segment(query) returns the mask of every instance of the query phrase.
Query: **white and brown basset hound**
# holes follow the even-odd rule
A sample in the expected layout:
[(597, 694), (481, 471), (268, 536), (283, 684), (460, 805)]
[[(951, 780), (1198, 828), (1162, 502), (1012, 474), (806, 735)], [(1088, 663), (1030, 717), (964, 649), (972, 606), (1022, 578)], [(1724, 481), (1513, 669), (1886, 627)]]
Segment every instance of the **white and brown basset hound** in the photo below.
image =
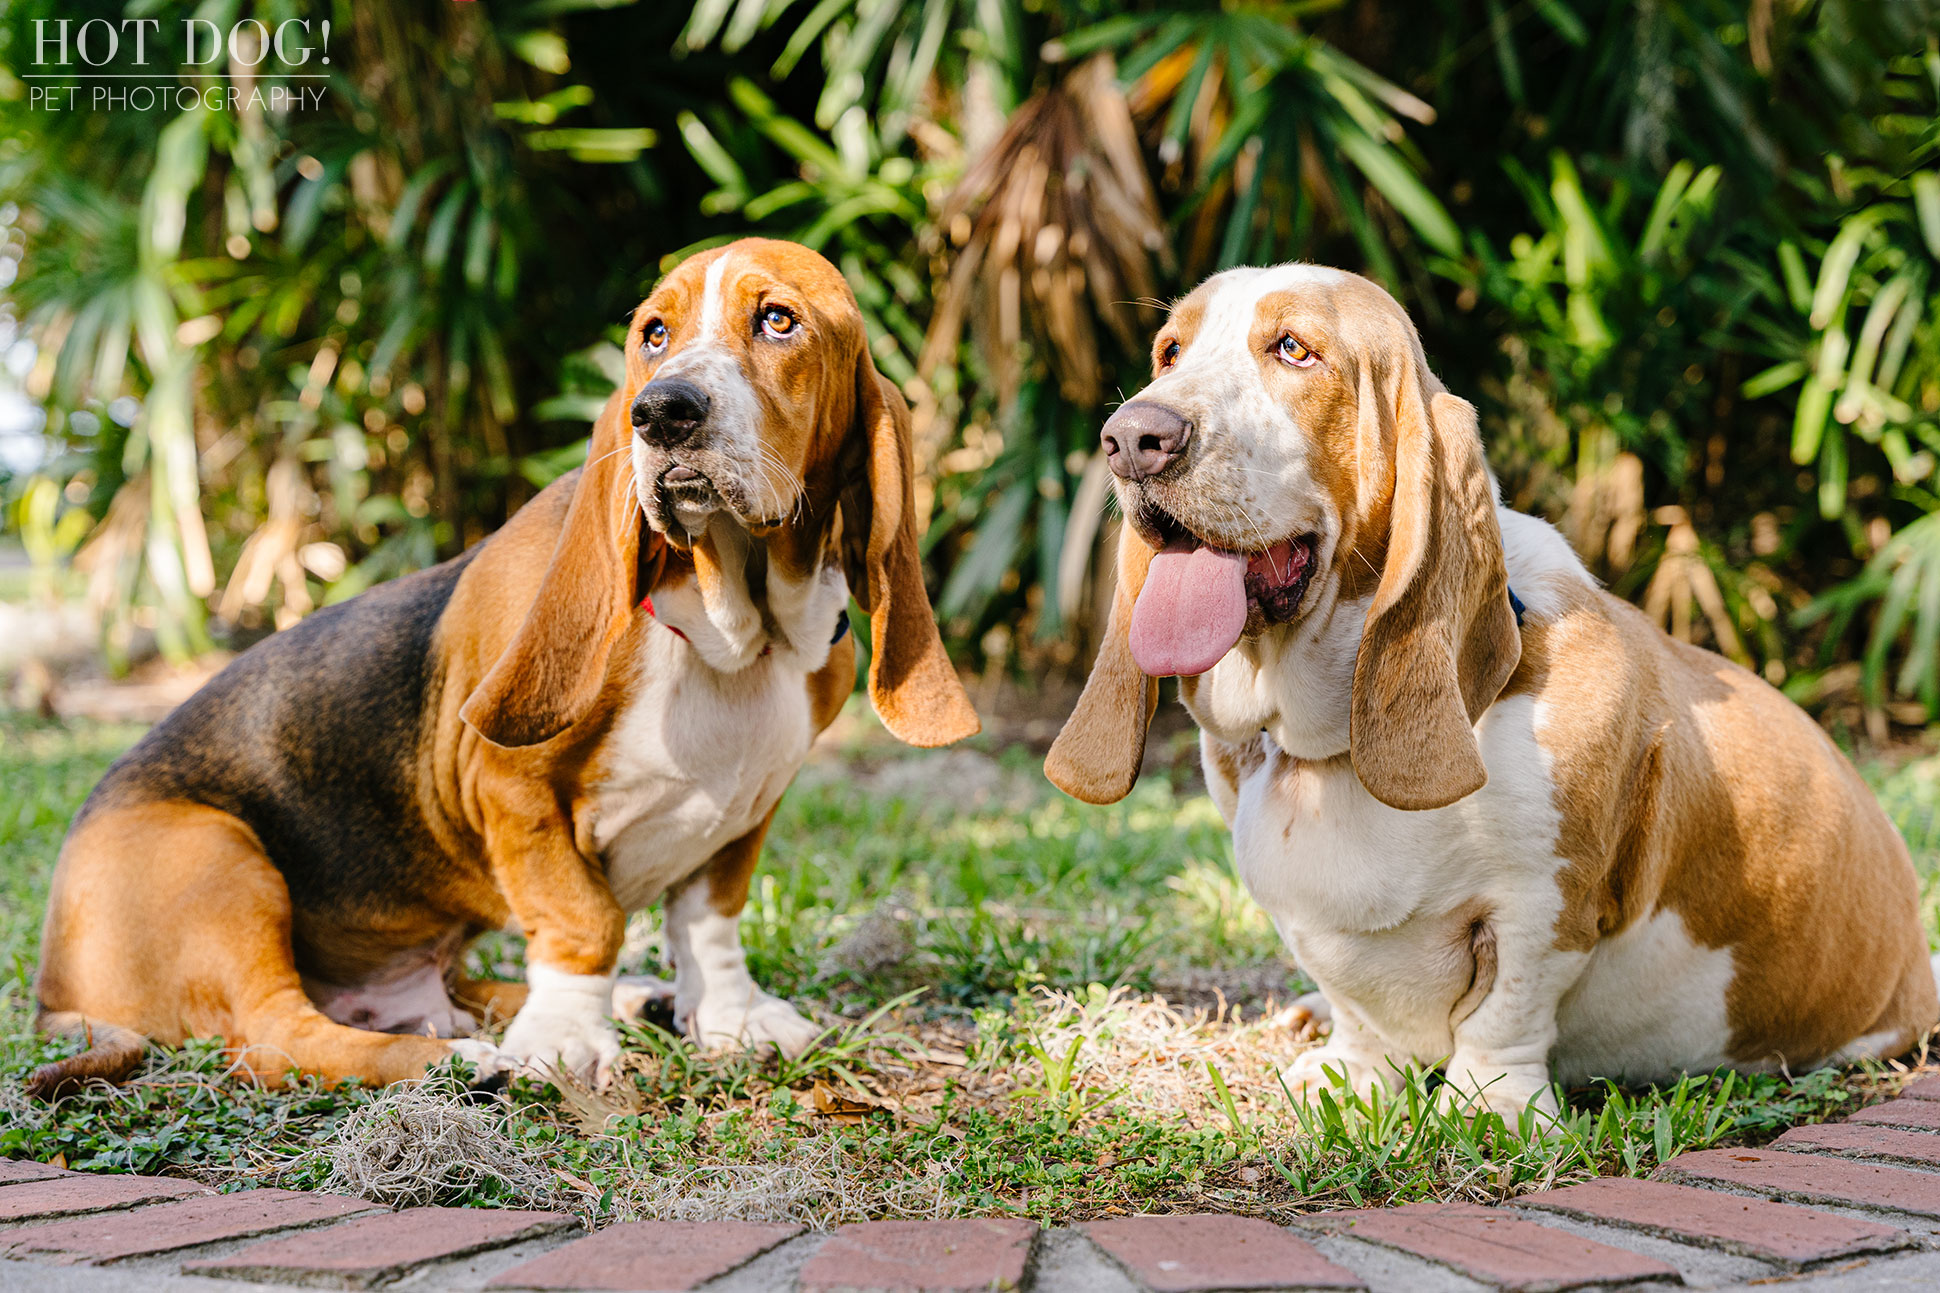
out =
[(1178, 303), (1154, 341), (1153, 380), (1102, 431), (1124, 516), (1114, 609), (1091, 679), (1045, 765), (1053, 782), (1086, 802), (1115, 802), (1134, 784), (1160, 675), (1179, 675), (1182, 700), (1199, 724), (1206, 781), (1233, 833), (1238, 871), (1332, 1009), (1332, 1037), (1291, 1066), (1288, 1085), (1309, 1091), (1339, 1073), (1356, 1089), (1395, 1085), (1405, 1065), (1445, 1065), (1447, 1086), (1472, 1107), (1555, 1109), (1552, 1081), (1653, 1080), (1723, 1066), (1759, 1070), (1903, 1053), (1921, 1042), (1940, 1015), (1908, 850), (1865, 786), (1821, 729), (1759, 677), (1715, 655), (1675, 641), (1597, 585), (1551, 526), (1499, 506), (1471, 408), (1434, 379), (1410, 321), (1384, 290), (1348, 272), (1288, 264), (1220, 273)]
[[(289, 1070), (382, 1083), (417, 1076), (457, 1052), (489, 1072), (526, 1067), (603, 1077), (620, 1049), (610, 1017), (665, 987), (679, 1025), (701, 1042), (803, 1049), (819, 1030), (751, 980), (737, 933), (752, 869), (777, 801), (854, 685), (854, 641), (845, 634), (851, 592), (871, 615), (870, 697), (889, 731), (913, 745), (942, 745), (977, 731), (977, 720), (938, 639), (921, 574), (913, 513), (908, 410), (872, 362), (857, 302), (835, 267), (799, 245), (750, 239), (688, 259), (634, 313), (624, 379), (594, 429), (587, 465), (546, 489), (494, 536), (458, 558), (322, 611), (249, 650), (150, 732), (108, 772), (73, 822), (53, 880), (37, 987), (43, 1031), (91, 1038), (92, 1049), (37, 1072), (31, 1089), (48, 1096), (88, 1077), (124, 1077), (145, 1043), (217, 1035), (271, 1081)], [(662, 899), (673, 984), (615, 983), (626, 915)], [(456, 962), (475, 935), (501, 928), (527, 936), (525, 985), (466, 981)], [(466, 1039), (482, 1009), (512, 1018), (499, 1045)]]

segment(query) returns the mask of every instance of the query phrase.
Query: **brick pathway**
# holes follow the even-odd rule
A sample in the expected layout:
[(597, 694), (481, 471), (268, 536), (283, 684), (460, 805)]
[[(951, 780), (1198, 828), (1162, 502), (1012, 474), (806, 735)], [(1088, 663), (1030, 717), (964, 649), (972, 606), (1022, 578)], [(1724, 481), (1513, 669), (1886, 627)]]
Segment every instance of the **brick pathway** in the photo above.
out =
[(584, 1235), (571, 1217), (539, 1212), (422, 1208), (390, 1213), (357, 1199), (267, 1189), (220, 1196), (190, 1182), (77, 1173), (0, 1159), (0, 1290), (100, 1293), (126, 1289), (221, 1293), (296, 1287), (419, 1290), (642, 1290), (723, 1293), (1026, 1289), (1041, 1293), (1210, 1293), (1215, 1290), (1358, 1290), (1393, 1293), (1691, 1288), (1808, 1290), (1818, 1293), (1940, 1289), (1940, 1079), (1928, 1079), (1841, 1124), (1793, 1129), (1766, 1149), (1696, 1151), (1669, 1162), (1650, 1180), (1609, 1178), (1522, 1197), (1505, 1206), (1425, 1205), (1315, 1215), (1290, 1226), (1220, 1215), (1116, 1218), (1045, 1231), (1021, 1220), (880, 1221), (817, 1235), (788, 1224), (635, 1222)]

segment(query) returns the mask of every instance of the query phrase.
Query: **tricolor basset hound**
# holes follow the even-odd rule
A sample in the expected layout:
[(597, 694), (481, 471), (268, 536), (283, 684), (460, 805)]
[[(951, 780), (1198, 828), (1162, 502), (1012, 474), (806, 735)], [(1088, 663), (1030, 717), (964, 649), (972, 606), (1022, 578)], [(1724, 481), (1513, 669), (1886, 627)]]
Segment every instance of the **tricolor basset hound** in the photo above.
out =
[(1089, 803), (1117, 801), (1135, 781), (1160, 676), (1173, 675), (1198, 726), (1209, 790), (1232, 830), (1238, 870), (1332, 1010), (1333, 1034), (1285, 1074), (1297, 1092), (1343, 1077), (1356, 1089), (1395, 1085), (1406, 1065), (1444, 1065), (1449, 1098), (1501, 1111), (1556, 1108), (1552, 1081), (1653, 1081), (1721, 1066), (1759, 1070), (1903, 1053), (1922, 1041), (1940, 1014), (1906, 846), (1826, 734), (1763, 680), (1718, 656), (1672, 640), (1636, 610), (1600, 589), (1551, 526), (1499, 506), (1471, 406), (1442, 389), (1402, 308), (1375, 284), (1328, 268), (1288, 265), (1220, 273), (1179, 302), (1154, 340), (1152, 383), (1111, 417), (1102, 433), (1123, 515), (1114, 610), (1088, 686), (1046, 761), (1051, 781)]
[[(544, 490), (495, 535), (458, 558), (319, 612), (249, 650), (151, 731), (104, 777), (72, 824), (53, 881), (37, 986), (43, 1031), (91, 1037), (92, 1050), (39, 1070), (31, 1087), (46, 1096), (88, 1077), (120, 1078), (138, 1061), (144, 1041), (217, 1035), (270, 1081), (289, 1070), (382, 1083), (419, 1076), (457, 1051), (486, 1073), (525, 1068), (603, 1078), (620, 1049), (610, 1014), (637, 1006), (656, 986), (615, 982), (627, 914), (663, 898), (675, 1021), (700, 1042), (802, 1050), (819, 1029), (751, 981), (737, 927), (765, 830), (779, 798), (854, 686), (854, 640), (845, 633), (851, 593), (870, 614), (869, 695), (888, 730), (913, 745), (936, 746), (975, 733), (979, 723), (941, 646), (923, 584), (913, 512), (909, 421), (903, 398), (874, 368), (855, 298), (834, 266), (800, 245), (749, 239), (687, 259), (634, 312), (623, 381), (595, 425), (587, 465)], [(526, 935), (526, 984), (466, 982), (456, 962), (476, 934), (499, 928)], [(482, 1009), (512, 1019), (499, 1045), (467, 1039)]]

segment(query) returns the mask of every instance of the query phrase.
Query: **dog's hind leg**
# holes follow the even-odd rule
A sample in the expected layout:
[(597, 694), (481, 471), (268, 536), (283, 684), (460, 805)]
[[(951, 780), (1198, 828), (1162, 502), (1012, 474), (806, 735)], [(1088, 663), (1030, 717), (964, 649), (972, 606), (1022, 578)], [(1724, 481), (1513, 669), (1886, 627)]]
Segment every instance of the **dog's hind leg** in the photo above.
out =
[(497, 1071), (490, 1059), (492, 1048), (479, 1042), (452, 1042), (414, 1035), (377, 1033), (336, 1023), (321, 1013), (303, 992), (291, 969), (291, 983), (260, 996), (244, 1018), (244, 1041), (230, 1047), (259, 1078), (276, 1085), (292, 1070), (334, 1081), (359, 1080), (378, 1086), (423, 1077), (430, 1068), (457, 1053), (480, 1063), (480, 1078)]
[[(50, 896), (37, 995), (49, 1027), (77, 1014), (93, 1026), (98, 1044), (103, 1026), (115, 1028), (116, 1054), (128, 1049), (121, 1031), (174, 1045), (192, 1036), (219, 1036), (258, 1074), (274, 1082), (292, 1067), (330, 1079), (361, 1079), (379, 1084), (414, 1077), (468, 1044), (368, 1032), (331, 1022), (303, 991), (291, 948), (292, 909), (287, 886), (246, 823), (213, 807), (178, 800), (103, 805), (78, 824), (64, 847)], [(99, 1044), (85, 1055), (44, 1068), (46, 1091), (97, 1075), (83, 1069), (102, 1060)], [(124, 1077), (133, 1064), (128, 1060), (112, 1076)]]
[(290, 902), (281, 874), (260, 854), (235, 860), (231, 878), (244, 907), (231, 929), (247, 931), (239, 938), (232, 932), (223, 973), (237, 1024), (228, 1038), (231, 1049), (263, 1080), (275, 1083), (292, 1069), (332, 1081), (359, 1080), (378, 1086), (418, 1078), (456, 1052), (480, 1061), (482, 1070), (490, 1068), (483, 1043), (451, 1042), (428, 1036), (376, 1032), (339, 1023), (327, 1017), (305, 991), (292, 954)]

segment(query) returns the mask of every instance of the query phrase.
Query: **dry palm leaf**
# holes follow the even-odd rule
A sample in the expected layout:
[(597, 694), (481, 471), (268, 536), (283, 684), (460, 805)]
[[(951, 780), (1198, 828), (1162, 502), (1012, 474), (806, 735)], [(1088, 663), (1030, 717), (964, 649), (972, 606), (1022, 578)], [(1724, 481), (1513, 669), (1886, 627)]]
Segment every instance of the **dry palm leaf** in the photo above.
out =
[(918, 369), (927, 378), (952, 357), (968, 323), (985, 351), (999, 404), (1011, 403), (1023, 378), (1018, 359), (1027, 336), (1047, 355), (1066, 400), (1095, 407), (1103, 399), (1104, 369), (1099, 353), (1099, 321), (1124, 349), (1139, 354), (1155, 315), (1156, 263), (1169, 264), (1168, 244), (1131, 118), (1110, 58), (1098, 55), (1020, 107), (1001, 136), (976, 160), (938, 210), (935, 224), (955, 246), (955, 262), (939, 293)]
[(1693, 606), (1702, 611), (1714, 635), (1718, 651), (1749, 667), (1751, 662), (1740, 641), (1715, 575), (1702, 556), (1698, 535), (1683, 508), (1672, 505), (1657, 509), (1653, 519), (1669, 527), (1664, 553), (1647, 588), (1644, 600), (1644, 611), (1652, 620), (1665, 625), (1672, 636), (1683, 642), (1693, 642)]
[(141, 556), (149, 517), (151, 490), (145, 475), (125, 483), (112, 497), (106, 517), (97, 525), (74, 559), (74, 567), (88, 576), (87, 602), (98, 614), (107, 615), (131, 599), (140, 572)]
[(1619, 449), (1616, 433), (1606, 426), (1582, 432), (1577, 475), (1563, 518), (1563, 528), (1577, 552), (1592, 565), (1604, 561), (1612, 572), (1628, 569), (1645, 519), (1644, 469), (1637, 455)]
[(273, 583), (281, 582), (284, 596), (274, 618), (278, 629), (289, 627), (313, 608), (299, 557), (305, 525), (303, 502), (308, 489), (301, 467), (292, 457), (279, 457), (267, 476), (268, 518), (245, 543), (218, 607), (218, 614), (233, 621), (245, 607), (262, 605), (268, 601)]

